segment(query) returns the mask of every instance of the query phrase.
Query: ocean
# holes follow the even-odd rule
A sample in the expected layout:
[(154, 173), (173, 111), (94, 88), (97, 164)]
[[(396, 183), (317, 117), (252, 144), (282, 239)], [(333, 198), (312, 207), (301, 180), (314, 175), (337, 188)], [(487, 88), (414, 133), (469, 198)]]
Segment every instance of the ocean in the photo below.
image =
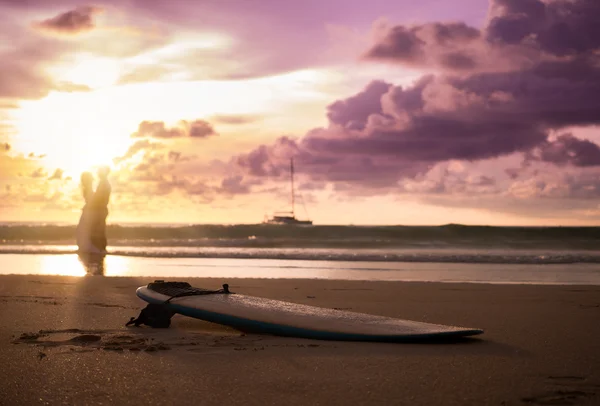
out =
[[(110, 224), (107, 230), (109, 253), (103, 264), (103, 275), (119, 275), (111, 271), (120, 267), (111, 263), (122, 263), (126, 257), (130, 268), (122, 271), (129, 275), (170, 277), (208, 276), (255, 277), (321, 277), (343, 279), (448, 281), (520, 283), (577, 283), (600, 284), (600, 227), (502, 227), (451, 225), (437, 226), (302, 226), (250, 225), (125, 225)], [(0, 223), (0, 256), (5, 262), (10, 258), (12, 266), (0, 265), (0, 273), (24, 273), (27, 265), (37, 273), (35, 264), (25, 265), (37, 256), (49, 257), (56, 261), (76, 261), (75, 226), (62, 224), (22, 223)]]

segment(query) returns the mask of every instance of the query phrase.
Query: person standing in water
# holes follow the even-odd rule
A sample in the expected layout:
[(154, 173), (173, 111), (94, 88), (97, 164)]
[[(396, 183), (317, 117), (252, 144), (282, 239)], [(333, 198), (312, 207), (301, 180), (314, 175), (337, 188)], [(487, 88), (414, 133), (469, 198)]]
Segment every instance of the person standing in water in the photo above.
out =
[(92, 204), (94, 216), (91, 226), (91, 241), (94, 247), (105, 253), (107, 247), (106, 226), (106, 220), (109, 213), (108, 210), (108, 205), (111, 193), (111, 186), (108, 180), (108, 175), (110, 171), (109, 167), (103, 166), (98, 169), (98, 174), (99, 182), (95, 192), (92, 198)]
[(99, 250), (92, 244), (91, 237), (93, 224), (97, 216), (94, 212), (93, 201), (94, 196), (93, 183), (93, 175), (89, 172), (84, 172), (81, 176), (81, 185), (82, 193), (85, 202), (76, 231), (76, 240), (79, 253), (95, 253)]

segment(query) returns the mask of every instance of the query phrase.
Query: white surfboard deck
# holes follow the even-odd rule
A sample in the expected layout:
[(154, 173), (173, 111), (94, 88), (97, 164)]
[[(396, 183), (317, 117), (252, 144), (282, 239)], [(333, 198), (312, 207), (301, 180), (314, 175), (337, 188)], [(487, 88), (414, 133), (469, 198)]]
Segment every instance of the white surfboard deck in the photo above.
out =
[[(348, 341), (415, 341), (470, 336), (484, 333), (479, 329), (433, 324), (387, 317), (318, 307), (232, 293), (220, 293), (207, 295), (176, 297), (170, 300), (169, 305), (174, 312), (191, 317), (233, 327), (244, 331), (316, 339)], [(155, 291), (146, 286), (137, 289), (136, 295), (148, 303), (164, 303), (170, 296)]]

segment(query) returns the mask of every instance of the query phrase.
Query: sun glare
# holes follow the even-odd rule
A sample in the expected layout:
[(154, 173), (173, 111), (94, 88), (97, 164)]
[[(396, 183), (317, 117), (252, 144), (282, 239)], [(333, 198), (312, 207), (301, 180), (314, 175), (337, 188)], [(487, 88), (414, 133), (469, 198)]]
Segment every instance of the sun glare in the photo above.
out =
[(54, 66), (50, 71), (51, 74), (56, 80), (77, 85), (83, 85), (93, 89), (110, 86), (116, 83), (120, 75), (121, 63), (115, 59), (107, 58), (91, 57), (86, 54), (80, 54), (75, 59), (75, 61), (68, 64), (62, 64)]
[[(100, 165), (111, 165), (113, 159), (123, 155), (134, 141), (130, 136), (143, 120), (162, 121), (168, 124), (186, 120), (193, 120), (219, 114), (237, 114), (244, 115), (281, 113), (283, 98), (293, 96), (293, 100), (288, 103), (319, 99), (325, 97), (317, 90), (320, 83), (327, 82), (331, 73), (326, 71), (304, 70), (276, 76), (244, 81), (209, 81), (166, 83), (143, 83), (109, 87), (86, 92), (53, 92), (41, 100), (21, 102), (21, 108), (14, 113), (15, 126), (18, 132), (12, 143), (15, 151), (25, 154), (45, 155), (42, 162), (49, 173), (59, 168), (74, 179), (78, 179), (82, 171), (91, 170)], [(71, 70), (70, 78), (89, 85), (110, 82), (110, 74), (103, 78), (90, 80), (101, 67), (96, 61), (83, 61)]]
[(43, 162), (49, 171), (60, 167), (68, 175), (78, 178), (81, 172), (91, 170), (100, 165), (110, 165), (114, 158), (124, 153), (132, 142), (128, 136), (130, 128), (115, 111), (107, 111), (111, 107), (99, 105), (91, 95), (85, 94), (78, 95), (54, 93), (42, 101), (25, 104), (17, 115), (17, 126), (19, 134), (14, 143), (15, 149), (25, 154), (45, 155)]
[(40, 269), (40, 274), (45, 275), (83, 276), (85, 276), (86, 272), (85, 268), (78, 259), (76, 255), (46, 255), (42, 257)]

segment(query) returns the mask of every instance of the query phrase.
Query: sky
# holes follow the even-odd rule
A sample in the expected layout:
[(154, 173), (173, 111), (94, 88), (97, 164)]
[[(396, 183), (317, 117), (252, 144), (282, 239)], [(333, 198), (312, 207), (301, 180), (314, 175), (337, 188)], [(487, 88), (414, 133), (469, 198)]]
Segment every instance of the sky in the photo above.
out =
[(597, 0), (419, 0), (309, 0), (293, 2), (274, 0), (162, 0), (100, 0), (93, 3), (77, 0), (0, 0), (0, 221), (77, 222), (84, 203), (79, 183), (80, 174), (108, 164), (112, 189), (109, 222), (256, 223), (275, 211), (290, 210), (289, 164), (294, 158), (298, 218), (310, 218), (317, 224), (371, 224), (600, 225), (600, 5)]

